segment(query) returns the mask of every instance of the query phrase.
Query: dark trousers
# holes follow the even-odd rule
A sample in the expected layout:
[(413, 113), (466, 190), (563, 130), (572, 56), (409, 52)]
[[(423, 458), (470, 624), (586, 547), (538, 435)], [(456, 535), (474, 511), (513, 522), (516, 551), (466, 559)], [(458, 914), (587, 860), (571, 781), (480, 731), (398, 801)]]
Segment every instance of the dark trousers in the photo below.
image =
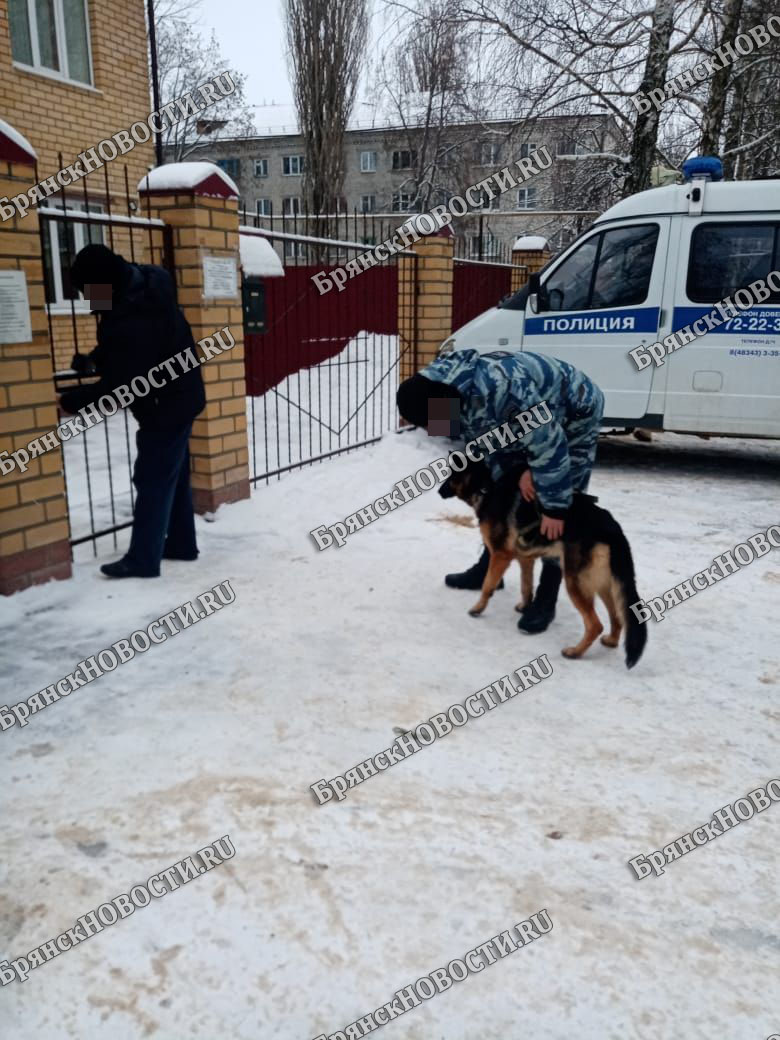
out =
[(197, 552), (194, 518), (190, 480), (190, 461), (188, 443), (192, 426), (191, 422), (184, 426), (168, 430), (137, 430), (137, 454), (133, 477), (137, 493), (130, 547), (125, 558), (141, 573), (151, 576), (158, 575), (163, 551), (178, 555), (190, 555)]

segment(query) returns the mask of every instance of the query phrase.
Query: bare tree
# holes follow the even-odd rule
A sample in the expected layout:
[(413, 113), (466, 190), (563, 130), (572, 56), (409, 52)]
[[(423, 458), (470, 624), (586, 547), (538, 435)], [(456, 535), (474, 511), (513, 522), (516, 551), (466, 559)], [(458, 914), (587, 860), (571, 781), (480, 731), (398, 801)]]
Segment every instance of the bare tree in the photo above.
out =
[(412, 7), (392, 2), (392, 43), (383, 51), (378, 88), (389, 105), (389, 117), (403, 129), (410, 161), (408, 178), (397, 187), (409, 197), (408, 210), (426, 211), (462, 186), (464, 169), (468, 164), (467, 148), (472, 150), (480, 143), (474, 140), (473, 131), (459, 133), (455, 124), (468, 116), (469, 39), (458, 16), (458, 0), (421, 0)]
[(354, 105), (356, 92), (365, 56), (368, 34), (367, 0), (286, 0), (287, 40), (295, 101), (305, 154), (303, 185), (304, 202), (309, 211), (316, 214), (327, 212), (341, 196), (345, 172), (344, 149), (344, 133)]
[(206, 40), (196, 26), (201, 0), (163, 0), (157, 4), (155, 15), (160, 92), (162, 105), (194, 90), (202, 83), (227, 73), (236, 87), (231, 94), (212, 105), (201, 114), (189, 114), (163, 132), (163, 143), (173, 161), (183, 161), (207, 141), (250, 134), (255, 131), (251, 110), (245, 103), (244, 90), (245, 76), (231, 68), (222, 55), (214, 33)]

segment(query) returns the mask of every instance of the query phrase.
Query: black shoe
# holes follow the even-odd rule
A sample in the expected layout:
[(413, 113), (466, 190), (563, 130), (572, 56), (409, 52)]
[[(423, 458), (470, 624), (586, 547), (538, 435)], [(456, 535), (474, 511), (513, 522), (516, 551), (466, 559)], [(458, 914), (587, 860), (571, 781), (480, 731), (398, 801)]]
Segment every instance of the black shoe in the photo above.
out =
[[(464, 572), (449, 574), (445, 576), (445, 584), (449, 587), (458, 589), (477, 590), (481, 589), (488, 569), (490, 554), (486, 547), (477, 563)], [(504, 587), (503, 578), (496, 587), (500, 589)]]
[(172, 550), (164, 549), (163, 554), (163, 559), (181, 561), (196, 561), (199, 555), (198, 550), (188, 553), (180, 553)]
[(523, 611), (518, 624), (519, 629), (528, 634), (537, 634), (546, 630), (554, 618), (558, 592), (562, 577), (561, 567), (556, 564), (544, 562), (539, 584), (531, 602)]
[(127, 578), (131, 577), (150, 578), (159, 576), (159, 571), (155, 573), (145, 572), (139, 570), (131, 563), (125, 559), (121, 559), (110, 564), (102, 565), (100, 569), (103, 574), (111, 578)]

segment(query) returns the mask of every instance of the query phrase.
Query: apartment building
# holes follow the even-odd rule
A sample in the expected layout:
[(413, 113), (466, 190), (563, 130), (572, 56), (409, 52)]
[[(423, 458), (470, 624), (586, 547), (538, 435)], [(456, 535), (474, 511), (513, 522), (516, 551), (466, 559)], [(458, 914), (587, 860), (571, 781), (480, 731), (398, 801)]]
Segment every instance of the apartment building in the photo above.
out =
[[(520, 234), (541, 234), (559, 249), (610, 202), (611, 180), (606, 171), (610, 160), (588, 157), (616, 151), (615, 128), (610, 118), (597, 115), (582, 117), (549, 117), (521, 125), (506, 119), (484, 123), (454, 124), (443, 131), (420, 127), (380, 127), (349, 129), (345, 136), (345, 177), (341, 192), (333, 199), (332, 212), (380, 214), (403, 220), (403, 214), (424, 208), (418, 186), (422, 180), (433, 187), (425, 196), (429, 206), (447, 202), (448, 198), (544, 146), (554, 159), (549, 169), (518, 187), (492, 198), (484, 191), (482, 210), (460, 219), (454, 227), (462, 253), (486, 257), (511, 249), (511, 242)], [(300, 134), (287, 132), (205, 143), (192, 158), (215, 160), (237, 183), (247, 212), (267, 223), (303, 215), (304, 146)]]

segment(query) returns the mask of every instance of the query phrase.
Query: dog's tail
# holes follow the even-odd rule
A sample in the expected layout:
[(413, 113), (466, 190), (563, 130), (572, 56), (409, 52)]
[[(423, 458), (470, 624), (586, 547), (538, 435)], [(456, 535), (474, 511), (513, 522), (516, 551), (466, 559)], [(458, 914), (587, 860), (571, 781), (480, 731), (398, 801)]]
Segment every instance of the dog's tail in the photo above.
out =
[(630, 669), (637, 663), (641, 656), (647, 641), (646, 625), (640, 623), (628, 606), (637, 602), (639, 596), (636, 587), (633, 561), (630, 546), (620, 526), (615, 521), (615, 529), (610, 544), (610, 556), (612, 575), (617, 587), (616, 607), (625, 630), (626, 667)]

